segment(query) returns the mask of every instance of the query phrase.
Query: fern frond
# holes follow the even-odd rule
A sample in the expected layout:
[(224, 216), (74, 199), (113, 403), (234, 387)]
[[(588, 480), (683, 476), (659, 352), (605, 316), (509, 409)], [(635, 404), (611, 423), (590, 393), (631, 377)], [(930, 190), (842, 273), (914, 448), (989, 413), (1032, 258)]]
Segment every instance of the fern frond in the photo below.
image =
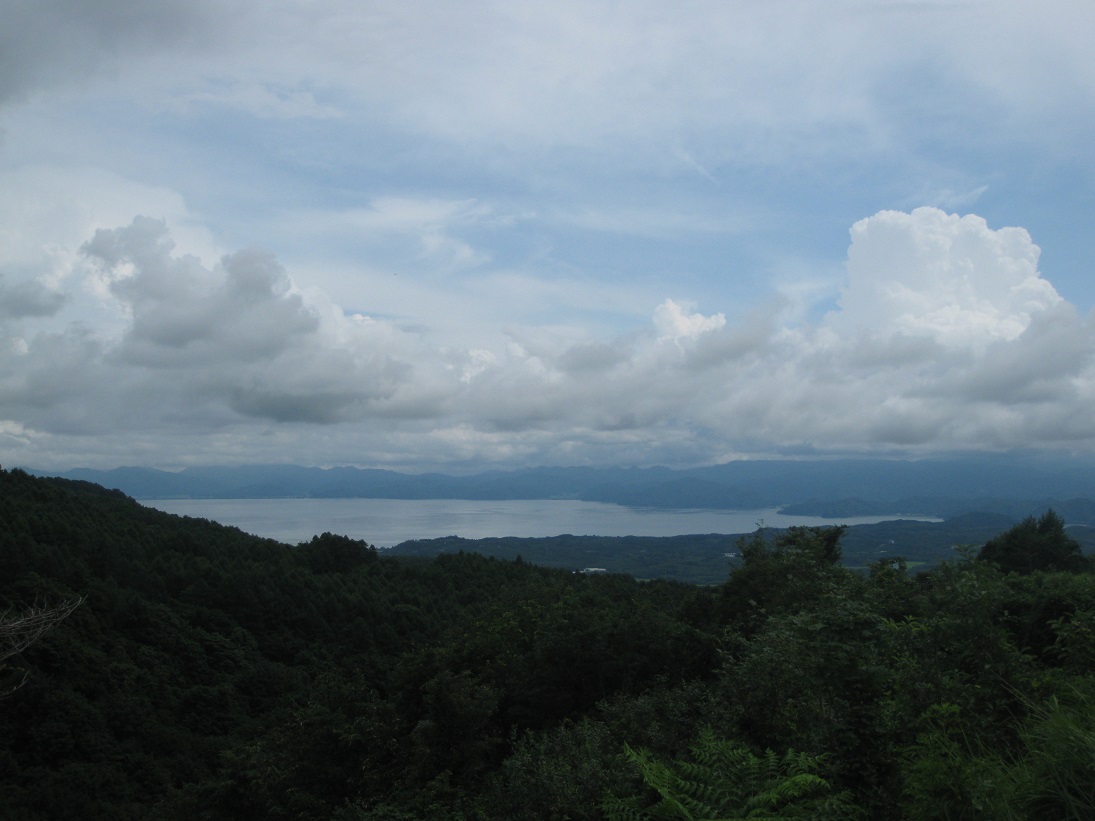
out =
[(658, 796), (643, 809), (634, 799), (626, 802), (615, 799), (605, 805), (606, 816), (612, 821), (631, 821), (635, 819), (684, 819), (688, 821), (739, 821), (743, 819), (815, 818), (830, 817), (853, 818), (861, 815), (846, 792), (833, 795), (827, 781), (817, 774), (824, 758), (790, 750), (781, 756), (770, 749), (757, 756), (739, 741), (717, 739), (709, 728), (703, 731), (691, 751), (691, 761), (658, 762), (646, 751), (625, 747), (625, 755), (636, 765), (645, 785)]
[(650, 817), (639, 804), (639, 800), (634, 797), (623, 799), (611, 795), (604, 798), (601, 805), (603, 814), (608, 821), (645, 821)]

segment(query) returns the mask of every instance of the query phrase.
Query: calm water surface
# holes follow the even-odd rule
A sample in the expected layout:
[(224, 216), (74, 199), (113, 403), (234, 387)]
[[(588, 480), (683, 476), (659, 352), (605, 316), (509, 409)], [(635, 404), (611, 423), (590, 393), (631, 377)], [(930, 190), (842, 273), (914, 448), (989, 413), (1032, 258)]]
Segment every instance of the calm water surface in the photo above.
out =
[(378, 547), (389, 547), (407, 540), (456, 535), (471, 539), (508, 536), (543, 537), (564, 534), (606, 536), (668, 536), (714, 533), (732, 534), (753, 532), (759, 523), (774, 527), (872, 523), (899, 518), (927, 518), (901, 515), (836, 519), (781, 515), (774, 509), (729, 511), (633, 509), (609, 504), (561, 500), (491, 501), (352, 499), (296, 499), (143, 500), (141, 504), (174, 514), (208, 519), (293, 545), (310, 539), (313, 535), (327, 531), (363, 540)]

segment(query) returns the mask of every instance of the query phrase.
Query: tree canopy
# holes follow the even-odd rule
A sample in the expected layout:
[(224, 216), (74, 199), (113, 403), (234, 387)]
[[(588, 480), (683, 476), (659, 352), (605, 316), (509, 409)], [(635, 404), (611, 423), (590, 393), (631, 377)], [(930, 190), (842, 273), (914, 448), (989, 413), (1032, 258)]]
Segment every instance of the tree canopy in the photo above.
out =
[(1058, 517), (1043, 516), (1016, 529), (1044, 557), (1014, 573), (991, 557), (959, 558), (915, 575), (904, 558), (886, 557), (860, 573), (840, 564), (842, 529), (797, 529), (770, 539), (762, 533), (742, 545), (743, 564), (718, 585), (699, 586), (610, 574), (581, 574), (459, 552), (431, 558), (393, 557), (362, 542), (327, 533), (293, 547), (201, 520), (168, 516), (96, 486), (0, 471), (0, 609), (14, 626), (52, 602), (69, 612), (54, 628), (10, 645), (9, 663), (29, 673), (25, 685), (0, 702), (0, 802), (6, 818), (562, 819), (668, 816), (682, 807), (695, 816), (886, 818), (1095, 818), (1095, 579), (1074, 556)]
[(1037, 570), (1080, 570), (1085, 564), (1079, 543), (1065, 532), (1065, 522), (1053, 509), (1048, 509), (1040, 518), (1029, 516), (1012, 528), (986, 543), (978, 555), (979, 559), (997, 564), (1004, 572), (1030, 573)]

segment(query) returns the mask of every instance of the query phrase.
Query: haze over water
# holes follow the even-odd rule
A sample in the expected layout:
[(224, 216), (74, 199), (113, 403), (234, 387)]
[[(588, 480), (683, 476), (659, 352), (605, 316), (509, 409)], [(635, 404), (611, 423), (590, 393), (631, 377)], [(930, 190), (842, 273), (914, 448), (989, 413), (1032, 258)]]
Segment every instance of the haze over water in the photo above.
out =
[(637, 509), (608, 504), (565, 500), (476, 501), (462, 500), (286, 499), (143, 500), (141, 504), (174, 514), (208, 519), (289, 544), (297, 544), (325, 531), (364, 540), (377, 547), (391, 547), (404, 541), (455, 535), (471, 539), (511, 536), (544, 537), (564, 534), (606, 536), (667, 536), (714, 533), (732, 534), (753, 532), (759, 524), (779, 528), (801, 525), (867, 524), (899, 518), (926, 520), (930, 517), (899, 514), (838, 519), (782, 515), (774, 509), (742, 510), (661, 510)]

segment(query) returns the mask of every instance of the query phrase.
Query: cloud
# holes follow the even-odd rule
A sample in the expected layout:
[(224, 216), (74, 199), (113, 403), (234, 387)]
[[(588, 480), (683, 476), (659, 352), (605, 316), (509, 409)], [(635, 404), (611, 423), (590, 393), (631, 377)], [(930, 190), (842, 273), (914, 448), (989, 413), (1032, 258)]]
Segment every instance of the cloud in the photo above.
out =
[(243, 84), (239, 82), (216, 86), (212, 90), (193, 92), (185, 95), (172, 102), (184, 110), (192, 107), (211, 106), (225, 107), (244, 111), (262, 119), (338, 119), (344, 115), (337, 107), (320, 103), (312, 91), (305, 89), (288, 88), (266, 83)]
[[(1030, 139), (1074, 140), (1090, 134), (1095, 75), (1083, 2), (1055, 2), (1050, 10), (1013, 3), (887, 3), (865, 0), (716, 3), (694, 0), (669, 8), (655, 0), (616, 4), (579, 2), (448, 3), (426, 0), (402, 4), (366, 4), (345, 0), (316, 5), (302, 0), (226, 3), (153, 0), (147, 3), (4, 0), (0, 53), (0, 103), (102, 74), (124, 78), (124, 93), (143, 95), (142, 104), (188, 112), (226, 106), (276, 120), (338, 118), (357, 148), (382, 124), (406, 139), (425, 139), (430, 153), (440, 145), (506, 162), (499, 149), (518, 157), (569, 150), (566, 160), (592, 172), (609, 165), (688, 174), (705, 184), (726, 179), (725, 167), (811, 164), (911, 149), (918, 135), (1008, 120), (1002, 134), (1024, 133)], [(990, 142), (996, 130), (985, 127), (978, 136)], [(947, 208), (966, 204), (936, 199)]]
[(13, 283), (9, 285), (0, 280), (0, 319), (11, 318), (51, 316), (57, 313), (65, 302), (65, 298), (63, 294), (37, 281), (32, 280)]
[(132, 324), (117, 353), (132, 363), (153, 367), (206, 365), (212, 362), (249, 362), (277, 357), (296, 336), (312, 334), (320, 324), (299, 295), (291, 292), (287, 274), (268, 253), (252, 250), (225, 256), (216, 271), (206, 271), (195, 257), (175, 257), (165, 222), (139, 216), (126, 229), (100, 230), (82, 250), (107, 271), (111, 290), (130, 314)]
[[(135, 212), (153, 213), (171, 223), (173, 235), (189, 249), (192, 255), (213, 259), (220, 253), (207, 227), (194, 218), (181, 195), (165, 187), (143, 184), (98, 168), (64, 165), (53, 167), (32, 165), (13, 169), (0, 169), (0, 268), (6, 275), (5, 281), (32, 279), (55, 291), (79, 270), (81, 258), (79, 248), (98, 229), (111, 228), (131, 219)], [(71, 291), (68, 296), (69, 305), (87, 308)]]
[(224, 460), (380, 463), (406, 467), (484, 462), (692, 463), (714, 461), (726, 453), (771, 453), (795, 448), (836, 452), (1092, 446), (1095, 426), (1087, 409), (1095, 398), (1095, 324), (1062, 299), (1037, 270), (1038, 250), (1021, 228), (990, 228), (983, 219), (924, 208), (908, 213), (883, 211), (852, 226), (846, 279), (837, 308), (813, 322), (775, 302), (734, 322), (669, 298), (651, 308), (648, 322), (618, 336), (598, 337), (576, 326), (510, 327), (507, 344), (460, 347), (362, 315), (349, 315), (317, 293), (303, 294), (270, 253), (242, 250), (208, 266), (178, 250), (164, 221), (145, 218), (95, 234), (83, 248), (128, 320), (118, 335), (77, 325), (31, 336), (0, 354), (0, 404), (7, 415), (1, 429), (19, 451), (79, 453), (81, 437), (95, 436), (125, 462), (124, 435), (144, 454), (177, 452), (182, 442), (194, 461)]
[(354, 320), (330, 304), (306, 302), (276, 260), (265, 251), (247, 250), (224, 256), (216, 266), (206, 267), (195, 257), (177, 253), (165, 222), (140, 216), (126, 227), (98, 231), (83, 247), (106, 291), (129, 320), (118, 337), (73, 323), (64, 332), (42, 332), (23, 340), (5, 355), (0, 397), (12, 421), (43, 434), (98, 435), (124, 429), (185, 436), (206, 434), (250, 420), (328, 424), (378, 418), (421, 415), (459, 387), (458, 379), (419, 353), (415, 337), (383, 323)]
[(714, 316), (706, 317), (699, 313), (687, 314), (684, 308), (672, 300), (667, 300), (654, 311), (654, 323), (659, 339), (677, 341), (684, 339), (693, 339), (705, 333), (722, 328), (726, 323), (724, 315), (720, 313)]
[(0, 111), (6, 133), (0, 164), (0, 418), (2, 434), (56, 460), (114, 452), (119, 460), (189, 458), (418, 463), (482, 459), (551, 461), (706, 461), (727, 453), (767, 450), (1091, 445), (1092, 337), (1083, 203), (1090, 199), (1089, 149), (1095, 130), (1095, 67), (1089, 3), (886, 2), (859, 0), (557, 2), (232, 0), (0, 0)]
[[(510, 363), (478, 397), (480, 417), (499, 430), (546, 432), (558, 425), (560, 437), (604, 440), (616, 436), (624, 451), (630, 448), (620, 433), (637, 434), (654, 449), (667, 441), (700, 460), (705, 448), (723, 451), (803, 446), (834, 451), (885, 448), (914, 450), (1031, 447), (1069, 441), (1091, 443), (1095, 428), (1084, 408), (1095, 385), (1095, 326), (1061, 299), (1037, 270), (1038, 250), (1023, 229), (990, 229), (979, 216), (960, 217), (925, 207), (908, 214), (882, 212), (853, 226), (846, 284), (838, 308), (816, 323), (783, 324), (778, 313), (760, 311), (743, 323), (729, 324), (722, 315), (691, 313), (669, 299), (655, 309), (650, 332), (607, 344), (575, 343), (561, 350), (512, 348)], [(1071, 420), (1057, 431), (1047, 420)]]
[[(136, 4), (125, 0), (105, 0), (89, 3), (78, 0), (0, 0), (0, 17), (5, 23), (0, 29), (0, 105), (46, 87), (84, 81), (92, 74), (117, 68), (125, 60), (175, 46), (194, 47), (214, 34), (212, 6), (202, 0), (150, 0)], [(221, 12), (221, 26), (226, 22)]]
[(1039, 250), (1025, 230), (1016, 228), (991, 230), (982, 218), (972, 215), (963, 217), (926, 207), (907, 213), (885, 211), (854, 224), (848, 263), (848, 283), (840, 298), (840, 313), (831, 319), (844, 333), (852, 327), (870, 334), (888, 336), (899, 334), (928, 337), (944, 345), (965, 345), (1018, 337), (1034, 318), (1062, 301), (1051, 284), (1038, 274)]
[(610, 209), (587, 206), (576, 211), (545, 214), (544, 217), (558, 224), (595, 232), (645, 238), (665, 238), (677, 236), (691, 237), (704, 234), (716, 235), (739, 234), (755, 226), (757, 216), (744, 213), (731, 213), (709, 214), (695, 207), (672, 209), (666, 208), (627, 206)]
[(950, 210), (967, 208), (977, 202), (988, 191), (989, 185), (978, 185), (968, 189), (956, 189), (948, 187), (940, 188), (918, 197), (918, 201), (923, 202), (940, 209)]
[(448, 273), (479, 267), (489, 261), (490, 255), (475, 247), (461, 235), (471, 231), (496, 228), (510, 219), (495, 214), (490, 207), (473, 199), (457, 200), (389, 196), (374, 199), (368, 206), (337, 211), (294, 214), (285, 230), (295, 232), (306, 230), (312, 237), (328, 235), (341, 242), (351, 241), (376, 253), (379, 248), (399, 248), (405, 264), (411, 263), (419, 271)]
[(786, 162), (887, 151), (906, 142), (905, 128), (938, 132), (970, 119), (1003, 117), (1033, 138), (1040, 118), (1062, 119), (1060, 133), (1087, 134), (1092, 120), (1074, 114), (1091, 107), (1095, 68), (1087, 44), (1090, 27), (1084, 2), (1066, 0), (1038, 9), (1020, 4), (885, 2), (864, 0), (716, 3), (694, 0), (669, 7), (654, 0), (626, 4), (576, 2), (446, 3), (425, 1), (382, 6), (335, 1), (319, 16), (312, 4), (293, 2), (248, 6), (247, 39), (287, 66), (280, 71), (335, 88), (399, 129), (453, 144), (528, 153), (547, 148), (593, 149), (598, 160), (647, 161), (655, 154), (710, 183), (724, 164)]

